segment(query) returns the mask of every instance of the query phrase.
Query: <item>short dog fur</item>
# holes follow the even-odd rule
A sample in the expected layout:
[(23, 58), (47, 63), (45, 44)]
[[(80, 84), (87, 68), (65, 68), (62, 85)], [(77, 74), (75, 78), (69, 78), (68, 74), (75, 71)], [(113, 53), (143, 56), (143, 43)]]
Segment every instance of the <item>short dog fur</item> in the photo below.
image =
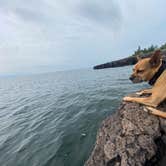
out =
[(153, 114), (161, 117), (166, 118), (166, 113), (156, 109), (157, 106), (166, 99), (166, 65), (164, 65), (164, 63), (161, 58), (161, 54), (160, 50), (158, 50), (149, 58), (139, 59), (137, 63), (134, 67), (133, 69), (133, 73), (130, 78), (130, 79), (133, 83), (137, 83), (145, 81), (149, 81), (150, 84), (154, 86), (150, 89), (146, 89), (141, 91), (136, 94), (140, 95), (145, 94), (150, 94), (150, 96), (148, 97), (124, 97), (123, 99), (124, 101), (135, 102), (145, 105), (149, 112)]

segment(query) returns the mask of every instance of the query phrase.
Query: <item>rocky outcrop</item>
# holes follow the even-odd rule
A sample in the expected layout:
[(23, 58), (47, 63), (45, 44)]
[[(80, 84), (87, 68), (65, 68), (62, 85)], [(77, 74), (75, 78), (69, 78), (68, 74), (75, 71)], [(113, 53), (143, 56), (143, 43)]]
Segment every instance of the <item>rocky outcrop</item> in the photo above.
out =
[[(133, 103), (123, 102), (117, 112), (113, 115), (104, 120), (97, 134), (97, 138), (94, 149), (91, 155), (85, 165), (86, 166), (143, 166), (143, 165), (147, 166), (162, 165), (162, 163), (166, 163), (165, 157), (166, 153), (166, 120), (150, 114), (144, 111), (144, 106), (140, 105), (141, 104)], [(161, 104), (163, 105), (159, 107), (162, 111), (166, 111), (166, 104)]]
[(110, 62), (99, 65), (92, 67), (95, 69), (102, 69), (106, 68), (121, 67), (131, 65), (133, 65), (137, 62), (137, 58), (135, 56), (131, 56), (131, 57), (126, 58), (115, 61)]
[[(124, 66), (133, 65), (137, 63), (137, 59), (136, 56), (131, 56), (129, 57), (115, 61), (110, 62), (94, 66), (93, 68), (96, 69), (102, 69), (107, 68), (120, 67)], [(153, 54), (151, 53), (146, 54), (140, 55), (141, 58), (149, 57)], [(162, 53), (163, 55), (163, 59), (166, 60), (166, 50), (163, 50)]]

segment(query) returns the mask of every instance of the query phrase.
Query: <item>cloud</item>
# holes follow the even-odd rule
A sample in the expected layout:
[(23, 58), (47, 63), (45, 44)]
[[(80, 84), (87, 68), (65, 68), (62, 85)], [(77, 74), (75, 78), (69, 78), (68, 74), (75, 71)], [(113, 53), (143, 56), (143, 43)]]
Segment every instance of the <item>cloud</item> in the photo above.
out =
[(128, 0), (124, 1), (118, 0), (67, 0), (15, 0), (0, 0), (0, 61), (4, 62), (2, 71), (2, 64), (0, 67), (0, 72), (11, 72), (22, 71), (21, 68), (26, 72), (38, 72), (49, 70), (53, 70), (71, 68), (88, 67), (98, 63), (106, 62), (130, 54), (139, 44), (146, 46), (153, 43), (156, 44), (165, 40), (165, 27), (166, 29), (164, 13), (166, 4), (164, 0), (154, 1), (156, 0), (147, 0), (146, 2), (142, 0)]
[(120, 28), (122, 20), (122, 16), (121, 11), (117, 2), (118, 1), (102, 1), (98, 0), (94, 1), (88, 1), (84, 0), (86, 1), (81, 1), (78, 6), (78, 12), (79, 12), (81, 16), (85, 17), (90, 20), (93, 21), (94, 21), (102, 26), (107, 26), (112, 29)]

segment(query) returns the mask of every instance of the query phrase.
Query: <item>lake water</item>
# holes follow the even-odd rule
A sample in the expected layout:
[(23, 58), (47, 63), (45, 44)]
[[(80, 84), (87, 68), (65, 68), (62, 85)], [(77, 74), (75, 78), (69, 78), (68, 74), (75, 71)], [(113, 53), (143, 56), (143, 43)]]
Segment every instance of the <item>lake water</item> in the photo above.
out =
[(103, 119), (115, 112), (117, 109), (123, 96), (127, 94), (138, 90), (146, 86), (145, 84), (132, 84), (128, 79), (129, 75), (131, 72), (131, 67), (122, 67), (124, 68), (119, 68), (100, 70), (77, 70), (27, 76), (0, 77), (0, 166), (82, 166), (85, 162), (92, 151), (96, 136), (97, 130)]

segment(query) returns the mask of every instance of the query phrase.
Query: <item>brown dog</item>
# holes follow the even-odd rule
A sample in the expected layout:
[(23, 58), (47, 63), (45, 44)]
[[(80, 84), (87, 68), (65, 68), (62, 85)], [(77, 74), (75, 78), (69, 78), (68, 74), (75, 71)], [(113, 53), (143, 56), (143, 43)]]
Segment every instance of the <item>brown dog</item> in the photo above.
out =
[(158, 116), (166, 118), (166, 112), (158, 111), (160, 110), (155, 109), (158, 105), (166, 99), (166, 66), (165, 62), (161, 60), (161, 55), (159, 50), (157, 50), (150, 58), (146, 58), (139, 60), (137, 64), (135, 65), (133, 69), (133, 73), (130, 78), (130, 80), (134, 83), (138, 83), (144, 81), (149, 81), (149, 84), (154, 86), (150, 89), (146, 89), (142, 91), (137, 93), (139, 95), (146, 94), (150, 94), (150, 96), (148, 97), (124, 97), (123, 99), (124, 101), (135, 102), (140, 103), (146, 105), (146, 107), (150, 112), (151, 113)]

